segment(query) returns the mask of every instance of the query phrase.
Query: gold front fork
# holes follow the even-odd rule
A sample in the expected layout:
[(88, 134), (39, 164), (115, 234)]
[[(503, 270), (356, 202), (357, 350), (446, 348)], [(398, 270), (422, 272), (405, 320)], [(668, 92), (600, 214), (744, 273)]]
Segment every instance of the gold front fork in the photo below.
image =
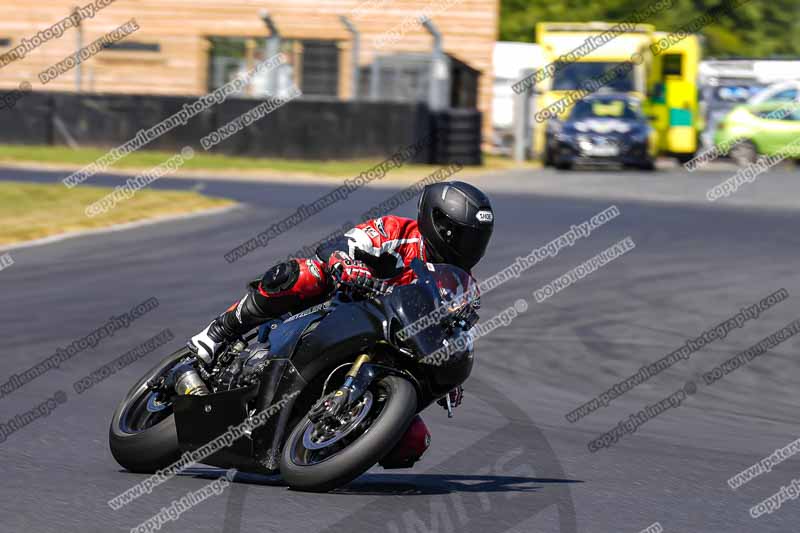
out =
[(359, 355), (346, 375), (346, 377), (351, 378), (355, 378), (363, 364), (368, 363), (371, 359), (368, 354)]

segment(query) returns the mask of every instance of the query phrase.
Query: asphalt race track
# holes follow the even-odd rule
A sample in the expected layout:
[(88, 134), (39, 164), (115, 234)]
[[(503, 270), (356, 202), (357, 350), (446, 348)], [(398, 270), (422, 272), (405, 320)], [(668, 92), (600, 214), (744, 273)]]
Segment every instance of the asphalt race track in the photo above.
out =
[[(423, 413), (433, 434), (432, 448), (414, 470), (385, 471), (377, 468), (332, 495), (294, 493), (273, 479), (241, 473), (230, 488), (189, 511), (161, 531), (430, 533), (463, 532), (637, 533), (658, 521), (665, 532), (792, 532), (800, 521), (800, 501), (785, 501), (780, 509), (753, 520), (748, 510), (792, 481), (800, 462), (795, 456), (734, 491), (726, 480), (798, 438), (798, 338), (793, 338), (708, 386), (700, 375), (800, 317), (800, 216), (793, 210), (724, 207), (701, 202), (666, 205), (636, 201), (542, 196), (483, 179), (495, 203), (496, 228), (489, 254), (476, 271), (479, 278), (491, 275), (614, 203), (620, 216), (483, 297), (482, 317), (489, 318), (524, 297), (528, 310), (477, 342), (477, 366), (467, 386), (465, 402), (450, 421), (438, 406)], [(74, 239), (10, 252), (16, 263), (0, 272), (0, 384), (151, 296), (161, 305), (112, 336), (0, 399), (0, 424), (64, 391), (67, 400), (48, 415), (11, 434), (0, 445), (0, 532), (127, 532), (190, 491), (199, 489), (222, 472), (205, 468), (193, 469), (116, 512), (106, 502), (145, 477), (120, 470), (108, 451), (107, 434), (111, 412), (134, 381), (240, 296), (247, 281), (259, 275), (270, 263), (322, 237), (394, 192), (385, 188), (360, 191), (231, 265), (222, 258), (229, 250), (330, 189), (324, 187), (164, 179), (157, 187), (194, 188), (246, 202), (247, 207), (223, 214)], [(573, 424), (564, 415), (624, 379), (782, 287), (791, 297)], [(697, 392), (607, 448), (591, 453), (587, 444), (631, 415), (685, 387), (692, 380)], [(629, 235), (637, 247), (540, 304), (532, 292)], [(174, 334), (172, 342), (79, 395), (72, 387), (76, 381), (166, 328)], [(754, 194), (772, 178), (788, 181), (791, 170), (775, 171), (736, 195)], [(53, 181), (58, 175), (5, 170), (0, 177)], [(662, 170), (653, 178), (665, 187), (688, 178), (676, 170)], [(543, 179), (601, 179), (602, 173), (576, 173), (564, 178), (542, 171)], [(411, 201), (396, 213), (410, 216), (416, 205)], [(715, 184), (728, 174), (699, 178)]]

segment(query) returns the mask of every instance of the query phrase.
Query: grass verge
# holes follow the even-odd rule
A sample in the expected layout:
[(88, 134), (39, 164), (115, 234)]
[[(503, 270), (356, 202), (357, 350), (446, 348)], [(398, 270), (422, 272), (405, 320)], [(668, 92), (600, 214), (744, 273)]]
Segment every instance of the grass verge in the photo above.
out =
[(138, 191), (133, 198), (122, 202), (106, 213), (90, 218), (85, 215), (84, 208), (114, 190), (109, 188), (82, 185), (69, 190), (61, 184), (37, 184), (17, 182), (0, 182), (0, 246), (76, 231), (105, 227), (163, 216), (190, 213), (235, 204), (230, 200), (207, 197), (194, 192), (149, 190)]
[[(235, 171), (261, 171), (266, 173), (295, 174), (304, 174), (320, 176), (345, 177), (355, 176), (379, 163), (379, 159), (315, 161), (242, 157), (208, 154), (196, 149), (194, 157), (182, 166), (182, 170)], [(25, 163), (70, 166), (77, 168), (87, 165), (107, 153), (107, 149), (95, 148), (85, 148), (73, 149), (61, 146), (0, 145), (0, 162)], [(115, 164), (113, 168), (134, 170), (151, 168), (162, 163), (175, 154), (171, 152), (140, 150), (130, 154)], [(509, 159), (486, 154), (483, 167), (467, 167), (479, 170), (499, 170), (516, 168), (516, 164)], [(391, 172), (390, 176), (402, 177), (406, 174), (421, 175), (432, 172), (440, 166), (409, 164)]]

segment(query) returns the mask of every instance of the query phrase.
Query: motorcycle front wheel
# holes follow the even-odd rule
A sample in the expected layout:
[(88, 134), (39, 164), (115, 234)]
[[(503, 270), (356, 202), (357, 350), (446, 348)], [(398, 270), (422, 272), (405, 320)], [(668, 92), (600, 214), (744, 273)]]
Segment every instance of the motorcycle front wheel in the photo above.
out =
[(326, 492), (350, 482), (368, 470), (394, 448), (405, 432), (416, 413), (417, 397), (415, 389), (409, 381), (396, 376), (387, 376), (371, 385), (361, 398), (334, 422), (323, 421), (315, 425), (306, 416), (302, 418), (285, 442), (281, 456), (280, 469), (283, 478), (292, 489), (313, 492)]
[(113, 457), (121, 466), (130, 471), (140, 473), (151, 473), (170, 465), (180, 457), (180, 451), (172, 405), (157, 402), (154, 393), (147, 388), (148, 381), (164, 373), (189, 354), (188, 349), (183, 348), (168, 356), (149, 371), (135, 384), (114, 412), (109, 431), (109, 444)]

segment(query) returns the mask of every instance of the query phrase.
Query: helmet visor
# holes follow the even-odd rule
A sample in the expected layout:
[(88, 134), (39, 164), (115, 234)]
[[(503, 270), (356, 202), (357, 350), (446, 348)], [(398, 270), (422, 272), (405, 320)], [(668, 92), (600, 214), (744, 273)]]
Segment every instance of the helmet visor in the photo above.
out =
[(438, 234), (449, 249), (440, 251), (446, 254), (445, 260), (466, 269), (471, 269), (483, 257), (492, 233), (492, 224), (487, 224), (476, 227), (456, 223), (441, 211), (434, 212), (434, 225)]

